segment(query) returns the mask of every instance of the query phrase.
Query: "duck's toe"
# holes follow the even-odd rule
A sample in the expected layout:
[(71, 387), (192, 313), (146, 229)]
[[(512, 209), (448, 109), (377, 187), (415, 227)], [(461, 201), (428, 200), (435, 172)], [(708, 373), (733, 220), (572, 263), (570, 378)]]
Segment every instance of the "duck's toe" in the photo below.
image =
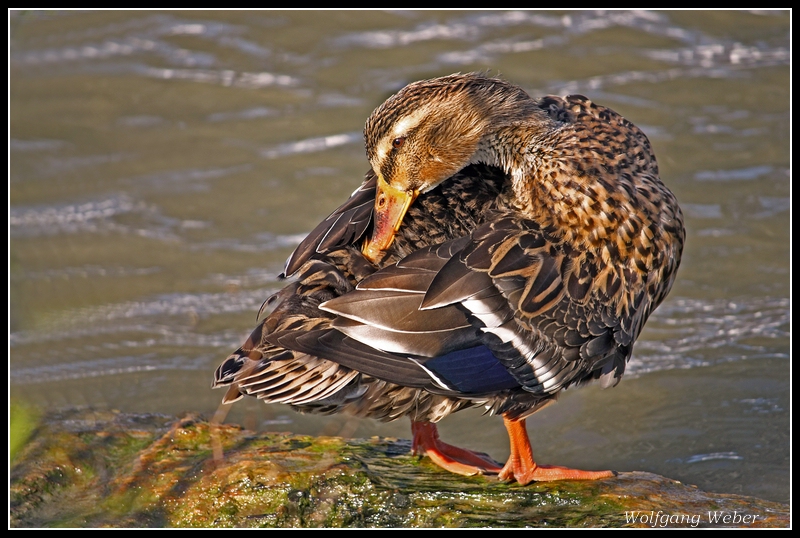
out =
[(468, 476), (483, 474), (498, 474), (501, 470), (501, 465), (487, 455), (454, 446), (443, 442), (439, 439), (438, 430), (435, 424), (428, 422), (412, 422), (412, 431), (414, 435), (412, 446), (414, 454), (428, 456), (435, 464), (453, 473)]

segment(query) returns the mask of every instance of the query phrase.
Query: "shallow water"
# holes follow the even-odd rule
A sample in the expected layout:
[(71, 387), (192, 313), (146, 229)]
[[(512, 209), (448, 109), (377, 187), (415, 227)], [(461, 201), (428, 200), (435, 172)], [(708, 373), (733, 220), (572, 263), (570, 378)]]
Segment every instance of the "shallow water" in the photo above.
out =
[[(535, 452), (542, 463), (657, 472), (708, 489), (789, 502), (790, 322), (789, 12), (461, 11), (56, 12), (13, 12), (10, 17), (10, 396), (48, 408), (91, 406), (135, 412), (214, 414), (223, 393), (209, 389), (214, 369), (251, 332), (260, 303), (282, 284), (275, 278), (294, 245), (358, 186), (367, 168), (360, 131), (369, 112), (389, 95), (410, 81), (460, 71), (485, 70), (500, 74), (535, 94), (581, 93), (622, 113), (645, 131), (653, 143), (664, 180), (681, 200), (689, 235), (679, 278), (668, 300), (653, 314), (635, 350), (624, 381), (615, 390), (575, 389), (528, 421)], [(286, 407), (243, 401), (234, 405), (228, 419), (254, 428), (347, 436), (410, 435), (407, 421), (385, 424), (345, 417), (303, 416)], [(441, 426), (444, 439), (506, 458), (507, 440), (501, 419), (469, 411), (450, 416)]]

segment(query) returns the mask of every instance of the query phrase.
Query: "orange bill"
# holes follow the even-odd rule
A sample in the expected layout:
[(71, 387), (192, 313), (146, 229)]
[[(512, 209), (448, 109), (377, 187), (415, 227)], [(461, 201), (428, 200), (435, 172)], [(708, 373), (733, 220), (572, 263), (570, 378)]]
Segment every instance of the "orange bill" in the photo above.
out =
[(408, 209), (418, 195), (420, 191), (405, 191), (392, 187), (379, 174), (373, 218), (374, 224), (372, 235), (363, 245), (362, 252), (370, 262), (377, 263), (382, 258), (385, 251), (390, 247)]

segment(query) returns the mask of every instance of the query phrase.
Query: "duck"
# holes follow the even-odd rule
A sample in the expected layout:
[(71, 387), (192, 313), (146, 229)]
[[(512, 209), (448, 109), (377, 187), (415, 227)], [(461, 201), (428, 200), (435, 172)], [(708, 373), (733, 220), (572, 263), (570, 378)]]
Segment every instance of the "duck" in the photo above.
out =
[[(644, 132), (617, 113), (581, 95), (531, 97), (522, 87), (483, 73), (458, 73), (408, 84), (376, 108), (366, 121), (363, 135), (370, 168), (359, 188), (296, 247), (280, 276), (291, 281), (261, 307), (270, 311), (247, 339), (216, 371), (213, 387), (226, 387), (225, 404), (249, 395), (271, 403), (287, 403), (302, 412), (345, 413), (387, 421), (408, 417), (412, 426), (412, 451), (449, 471), (464, 475), (486, 474), (521, 484), (555, 480), (593, 480), (614, 477), (614, 471), (590, 471), (535, 463), (525, 419), (556, 400), (561, 391), (594, 382), (605, 388), (619, 384), (646, 320), (671, 291), (679, 267), (686, 233), (678, 200), (661, 180), (652, 145)], [(501, 417), (509, 436), (510, 456), (503, 465), (487, 455), (441, 441), (436, 424), (454, 412), (474, 406)]]

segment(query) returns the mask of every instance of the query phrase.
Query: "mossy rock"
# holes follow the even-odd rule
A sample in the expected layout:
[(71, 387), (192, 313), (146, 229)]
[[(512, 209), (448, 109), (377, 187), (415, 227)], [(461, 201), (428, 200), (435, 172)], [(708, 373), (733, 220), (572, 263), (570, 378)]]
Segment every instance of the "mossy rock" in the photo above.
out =
[(789, 527), (789, 506), (744, 496), (707, 493), (658, 475), (629, 471), (611, 479), (584, 482), (566, 481), (519, 486), (483, 476), (463, 477), (442, 471), (427, 460), (410, 455), (410, 441), (382, 438), (358, 440), (248, 431), (232, 425), (215, 425), (196, 417), (175, 418), (155, 415), (130, 415), (112, 412), (75, 411), (51, 416), (39, 424), (11, 466), (10, 527), (652, 527)]

